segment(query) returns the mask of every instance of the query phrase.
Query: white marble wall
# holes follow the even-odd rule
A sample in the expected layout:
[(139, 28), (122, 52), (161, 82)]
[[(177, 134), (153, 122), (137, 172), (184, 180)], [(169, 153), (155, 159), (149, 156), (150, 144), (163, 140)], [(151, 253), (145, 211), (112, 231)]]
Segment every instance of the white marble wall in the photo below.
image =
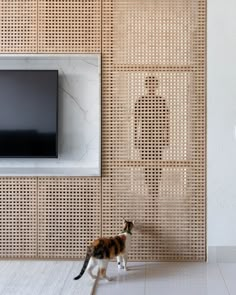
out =
[(0, 175), (61, 176), (100, 176), (101, 156), (100, 146), (101, 112), (100, 108), (101, 104), (100, 83), (100, 55), (80, 54), (74, 55), (0, 55), (0, 69), (59, 69), (59, 146), (59, 159), (6, 159), (0, 158)]

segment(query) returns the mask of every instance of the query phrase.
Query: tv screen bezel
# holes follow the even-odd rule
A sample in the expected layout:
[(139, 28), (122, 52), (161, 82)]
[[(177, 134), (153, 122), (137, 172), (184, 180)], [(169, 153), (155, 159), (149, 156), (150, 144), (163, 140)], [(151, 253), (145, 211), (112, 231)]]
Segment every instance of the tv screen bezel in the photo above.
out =
[(20, 156), (15, 155), (9, 156), (4, 156), (0, 154), (0, 159), (54, 159), (58, 158), (58, 129), (59, 105), (59, 88), (58, 90), (59, 84), (59, 70), (57, 69), (0, 69), (0, 72), (56, 72), (56, 143), (55, 156), (49, 156), (51, 155), (45, 156), (30, 156), (32, 155), (26, 156), (28, 155), (24, 156), (18, 155)]

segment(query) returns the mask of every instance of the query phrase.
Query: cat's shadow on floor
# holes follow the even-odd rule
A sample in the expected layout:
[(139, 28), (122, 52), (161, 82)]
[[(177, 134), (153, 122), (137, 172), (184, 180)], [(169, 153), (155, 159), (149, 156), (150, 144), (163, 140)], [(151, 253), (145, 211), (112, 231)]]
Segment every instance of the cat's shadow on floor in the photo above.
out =
[(120, 282), (136, 281), (143, 280), (146, 278), (151, 279), (155, 278), (156, 279), (160, 278), (173, 276), (176, 272), (177, 270), (170, 264), (166, 264), (155, 262), (157, 263), (151, 263), (147, 265), (144, 263), (137, 264), (128, 266), (128, 271), (121, 270), (117, 270), (116, 274), (113, 268), (112, 274), (108, 269), (108, 277), (109, 275), (112, 277), (112, 281), (107, 284), (114, 282), (116, 283), (118, 282), (122, 283)]

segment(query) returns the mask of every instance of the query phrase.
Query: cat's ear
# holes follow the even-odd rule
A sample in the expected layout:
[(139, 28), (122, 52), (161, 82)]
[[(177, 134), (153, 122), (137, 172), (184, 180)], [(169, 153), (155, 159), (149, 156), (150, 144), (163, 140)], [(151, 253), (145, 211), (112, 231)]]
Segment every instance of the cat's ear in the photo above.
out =
[(132, 220), (132, 224), (135, 225), (135, 220)]
[(126, 222), (127, 222), (125, 218), (123, 217), (122, 217), (124, 225)]

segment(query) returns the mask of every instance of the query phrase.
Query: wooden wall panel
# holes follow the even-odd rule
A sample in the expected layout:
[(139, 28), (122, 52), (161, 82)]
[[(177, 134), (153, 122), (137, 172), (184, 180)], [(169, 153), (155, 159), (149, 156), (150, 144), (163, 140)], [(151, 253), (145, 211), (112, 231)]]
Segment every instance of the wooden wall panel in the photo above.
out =
[(54, 53), (100, 53), (101, 33), (101, 0), (84, 0), (80, 1), (70, 0), (63, 1), (59, 0), (38, 0), (38, 13), (39, 21), (38, 25), (39, 33), (38, 31), (39, 53), (45, 53), (43, 52)]
[(0, 258), (34, 258), (37, 254), (37, 208), (37, 178), (1, 177), (0, 181)]
[(121, 223), (120, 217), (138, 220), (143, 229), (134, 235), (130, 257), (135, 260), (190, 261), (205, 261), (205, 46), (206, 4), (204, 0), (197, 1), (193, 0), (158, 0), (138, 1), (103, 0), (102, 20), (103, 36), (102, 42), (103, 64), (103, 125), (103, 205), (103, 235), (111, 235), (118, 231)]
[(37, 53), (37, 0), (1, 0), (0, 3), (0, 53)]
[(101, 183), (100, 178), (90, 177), (91, 178), (75, 177), (58, 177), (54, 178), (50, 177), (40, 177), (38, 181), (38, 252), (39, 258), (84, 258), (85, 256), (88, 244), (96, 237), (100, 236), (101, 208)]
[(0, 257), (83, 258), (88, 241), (102, 234), (108, 237), (120, 231), (122, 222), (121, 217), (138, 220), (141, 230), (134, 234), (130, 258), (134, 260), (187, 261), (202, 261), (206, 258), (205, 217), (205, 185), (206, 181), (205, 168), (206, 149), (205, 145), (206, 123), (205, 116), (206, 100), (205, 96), (206, 28), (206, 0), (125, 0), (0, 0), (0, 53), (102, 53), (102, 178), (73, 177), (7, 178), (0, 178), (1, 214), (1, 236)]

